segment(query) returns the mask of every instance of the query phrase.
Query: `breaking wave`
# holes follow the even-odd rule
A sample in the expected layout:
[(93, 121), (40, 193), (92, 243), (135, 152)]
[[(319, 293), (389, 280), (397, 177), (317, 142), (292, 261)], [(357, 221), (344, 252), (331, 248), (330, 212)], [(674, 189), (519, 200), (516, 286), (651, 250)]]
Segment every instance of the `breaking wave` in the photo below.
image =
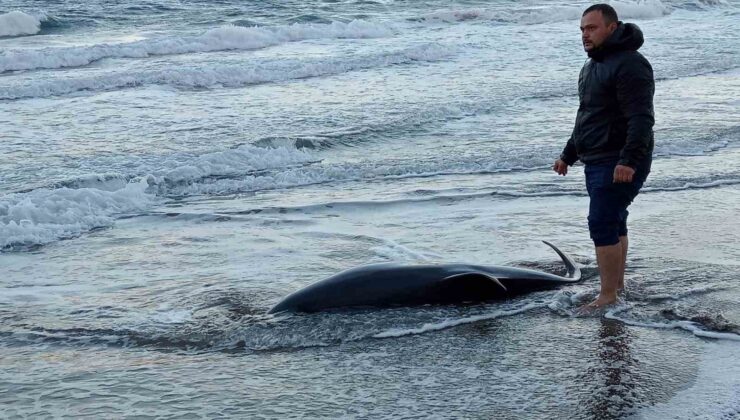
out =
[[(0, 37), (7, 37), (31, 35), (41, 32), (42, 22), (47, 20), (48, 16), (43, 12), (36, 15), (29, 14), (19, 11), (13, 11), (4, 14), (0, 14)], [(0, 65), (0, 74), (2, 71), (2, 65)], [(0, 55), (0, 62), (2, 62), (2, 55)]]
[(168, 161), (163, 163), (164, 168), (144, 176), (112, 174), (92, 175), (59, 183), (51, 187), (10, 194), (0, 197), (0, 249), (23, 249), (77, 236), (95, 229), (112, 226), (117, 215), (140, 212), (151, 207), (157, 201), (157, 192), (165, 191), (169, 188), (184, 188), (196, 181), (205, 182), (218, 177), (258, 176), (261, 170), (283, 168), (312, 161), (312, 156), (299, 150), (286, 148), (270, 149), (251, 146), (243, 146), (236, 149), (206, 154), (184, 162)]
[(248, 85), (277, 82), (314, 77), (327, 76), (366, 69), (419, 62), (439, 61), (454, 54), (454, 49), (438, 44), (427, 44), (398, 51), (357, 57), (305, 60), (288, 60), (272, 61), (254, 65), (227, 65), (196, 68), (182, 68), (132, 73), (107, 74), (98, 76), (61, 79), (32, 84), (20, 83), (0, 89), (0, 100), (12, 100), (63, 95), (81, 91), (103, 91), (149, 85), (167, 85), (180, 88), (239, 87)]
[[(427, 14), (421, 17), (422, 21), (458, 22), (475, 20), (492, 21), (520, 24), (536, 24), (557, 21), (579, 20), (582, 14), (584, 7), (576, 6), (561, 6), (559, 7), (536, 8), (524, 9), (520, 8), (514, 11), (499, 11), (482, 8), (476, 8), (453, 10), (441, 10)], [(638, 2), (616, 1), (609, 2), (617, 11), (620, 18), (639, 19), (662, 17), (671, 13), (671, 8), (665, 5), (659, 0), (647, 0)]]
[[(323, 163), (315, 152), (291, 147), (268, 148), (245, 145), (235, 148), (187, 158), (175, 157), (157, 163), (158, 168), (140, 168), (143, 172), (128, 174), (110, 174), (91, 175), (56, 183), (44, 188), (17, 192), (0, 197), (0, 249), (23, 249), (77, 236), (93, 229), (111, 226), (117, 217), (145, 213), (162, 198), (177, 199), (194, 196), (230, 195), (268, 190), (295, 188), (329, 183), (382, 181), (455, 175), (473, 175), (520, 171), (546, 171), (549, 166), (549, 158), (543, 157), (534, 162), (531, 156), (520, 156), (516, 153), (498, 156), (462, 156), (455, 158), (446, 157), (424, 161), (413, 160), (363, 161), (351, 163)], [(580, 183), (551, 182), (521, 185), (504, 183), (492, 188), (454, 191), (428, 191), (422, 196), (414, 195), (388, 200), (337, 202), (329, 203), (333, 208), (348, 207), (385, 206), (412, 202), (455, 201), (495, 196), (505, 198), (563, 196), (582, 196), (586, 194)], [(644, 194), (713, 188), (740, 184), (740, 177), (734, 173), (728, 173), (719, 178), (713, 175), (690, 178), (653, 179), (643, 190)], [(321, 211), (327, 203), (295, 207), (294, 211)], [(286, 211), (282, 209), (261, 208), (254, 211)]]
[(72, 189), (68, 188), (35, 190), (28, 193), (6, 195), (0, 198), (0, 248), (29, 247), (46, 244), (62, 239), (75, 237), (97, 228), (113, 225), (115, 214), (141, 210), (149, 206), (153, 198), (144, 192), (148, 186), (145, 181), (130, 183), (120, 190), (108, 191), (92, 188)]
[[(226, 26), (210, 30), (199, 36), (157, 38), (125, 43), (70, 47), (48, 48), (32, 50), (11, 50), (0, 54), (0, 72), (39, 69), (49, 69), (84, 66), (105, 58), (141, 58), (164, 55), (232, 50), (254, 50), (289, 42), (314, 39), (369, 38), (391, 36), (394, 30), (383, 24), (356, 20), (348, 23), (336, 22), (329, 24), (299, 24), (271, 27), (254, 27)], [(40, 24), (37, 18), (20, 13), (28, 18), (35, 20), (35, 33), (39, 31)], [(24, 27), (32, 30), (30, 20)], [(0, 36), (5, 26), (0, 23)]]

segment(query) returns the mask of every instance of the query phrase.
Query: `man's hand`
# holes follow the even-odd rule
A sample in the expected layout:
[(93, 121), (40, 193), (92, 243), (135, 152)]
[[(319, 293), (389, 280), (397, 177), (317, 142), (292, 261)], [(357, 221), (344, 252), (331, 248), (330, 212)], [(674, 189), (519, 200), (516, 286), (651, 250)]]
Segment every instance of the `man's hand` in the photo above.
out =
[(624, 165), (617, 165), (614, 170), (613, 183), (628, 183), (632, 181), (635, 171), (634, 169), (628, 166)]
[(560, 175), (564, 176), (567, 174), (568, 170), (568, 166), (563, 160), (559, 159), (557, 159), (554, 164), (552, 169)]

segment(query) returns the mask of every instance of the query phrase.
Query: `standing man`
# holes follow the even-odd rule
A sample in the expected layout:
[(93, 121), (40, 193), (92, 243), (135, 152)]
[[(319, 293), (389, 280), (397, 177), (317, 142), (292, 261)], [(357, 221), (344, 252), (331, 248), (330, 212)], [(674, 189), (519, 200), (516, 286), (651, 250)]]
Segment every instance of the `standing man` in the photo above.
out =
[(634, 24), (620, 22), (614, 9), (606, 4), (597, 4), (585, 9), (581, 19), (582, 43), (589, 58), (580, 72), (578, 85), (580, 102), (573, 132), (562, 153), (552, 168), (560, 175), (566, 175), (569, 166), (580, 160), (585, 164), (586, 187), (590, 198), (588, 226), (595, 248), (601, 279), (600, 295), (587, 307), (596, 308), (615, 303), (618, 293), (624, 286), (624, 275), (628, 243), (626, 220), (628, 215), (627, 208), (639, 192), (650, 170), (652, 160), (654, 113), (653, 107), (654, 81), (652, 67), (638, 51), (644, 41), (641, 30)]

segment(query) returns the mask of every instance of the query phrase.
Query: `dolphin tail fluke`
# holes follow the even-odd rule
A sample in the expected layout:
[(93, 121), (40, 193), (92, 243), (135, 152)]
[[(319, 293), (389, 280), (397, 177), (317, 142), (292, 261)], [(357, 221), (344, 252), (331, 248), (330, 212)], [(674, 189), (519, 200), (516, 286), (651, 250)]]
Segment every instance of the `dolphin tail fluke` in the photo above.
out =
[(552, 248), (561, 258), (567, 269), (567, 279), (577, 280), (576, 281), (581, 279), (581, 272), (579, 267), (572, 258), (561, 251), (554, 245), (552, 243), (543, 240), (544, 243)]

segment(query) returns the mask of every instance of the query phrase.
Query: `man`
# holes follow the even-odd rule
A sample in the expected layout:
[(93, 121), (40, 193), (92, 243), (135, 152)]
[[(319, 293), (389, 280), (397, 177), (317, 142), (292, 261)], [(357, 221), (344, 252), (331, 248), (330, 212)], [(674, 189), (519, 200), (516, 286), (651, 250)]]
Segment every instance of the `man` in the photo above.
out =
[(584, 65), (579, 76), (579, 106), (573, 132), (560, 157), (552, 168), (560, 175), (566, 175), (569, 166), (580, 160), (585, 164), (586, 187), (590, 198), (588, 227), (595, 246), (601, 281), (600, 294), (587, 308), (597, 308), (614, 303), (617, 299), (618, 291), (624, 288), (624, 275), (628, 243), (626, 220), (628, 215), (627, 208), (638, 193), (650, 170), (654, 142), (652, 129), (654, 122), (653, 100), (654, 88), (653, 71), (648, 61), (637, 51), (644, 42), (641, 30), (633, 24), (619, 22), (615, 9), (606, 4), (595, 4), (584, 11), (581, 21), (582, 42), (589, 59)]

